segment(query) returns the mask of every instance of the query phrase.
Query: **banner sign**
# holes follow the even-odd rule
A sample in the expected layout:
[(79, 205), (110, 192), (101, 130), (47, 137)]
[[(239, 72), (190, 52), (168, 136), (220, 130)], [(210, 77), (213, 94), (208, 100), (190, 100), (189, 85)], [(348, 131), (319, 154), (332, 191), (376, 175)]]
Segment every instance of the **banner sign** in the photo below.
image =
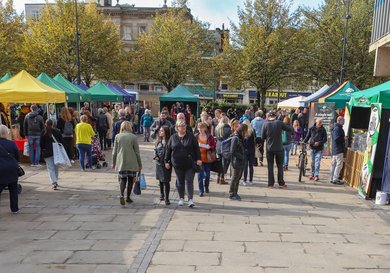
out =
[(371, 103), (371, 112), (366, 141), (367, 145), (367, 148), (364, 154), (362, 174), (359, 187), (359, 194), (364, 198), (368, 197), (371, 185), (373, 172), (373, 168), (374, 162), (379, 136), (380, 122), (381, 118), (382, 104), (380, 103)]

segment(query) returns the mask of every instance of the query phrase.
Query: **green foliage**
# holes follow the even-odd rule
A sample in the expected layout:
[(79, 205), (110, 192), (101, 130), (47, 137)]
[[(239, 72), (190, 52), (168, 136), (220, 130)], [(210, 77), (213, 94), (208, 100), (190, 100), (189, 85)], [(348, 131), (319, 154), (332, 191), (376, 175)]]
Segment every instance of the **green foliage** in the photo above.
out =
[(138, 79), (150, 79), (155, 80), (161, 83), (170, 91), (181, 83), (193, 80), (204, 82), (210, 81), (211, 77), (210, 70), (210, 62), (205, 58), (213, 49), (212, 37), (208, 31), (207, 26), (189, 17), (188, 12), (184, 9), (175, 10), (170, 10), (166, 13), (156, 15), (155, 20), (151, 28), (150, 32), (141, 35), (135, 50), (133, 67), (138, 73)]
[[(69, 0), (58, 0), (55, 6), (47, 5), (38, 19), (32, 20), (28, 23), (28, 31), (25, 33), (22, 54), (23, 59), (28, 69), (33, 73), (37, 74), (42, 71), (44, 71), (51, 75), (62, 73), (70, 80), (74, 80), (77, 75), (76, 53), (75, 42), (75, 9), (74, 2)], [(123, 52), (123, 46), (116, 25), (111, 21), (105, 19), (103, 14), (98, 13), (94, 4), (78, 4), (78, 10), (79, 20), (81, 75), (88, 86), (94, 79), (113, 79), (117, 78), (120, 72), (121, 61)]]
[(18, 15), (13, 7), (13, 0), (8, 0), (4, 3), (0, 0), (0, 67), (0, 77), (9, 71), (13, 74), (20, 71), (24, 67), (21, 67), (21, 61), (20, 57), (18, 53), (23, 37), (23, 32), (25, 28), (23, 21), (23, 15)]

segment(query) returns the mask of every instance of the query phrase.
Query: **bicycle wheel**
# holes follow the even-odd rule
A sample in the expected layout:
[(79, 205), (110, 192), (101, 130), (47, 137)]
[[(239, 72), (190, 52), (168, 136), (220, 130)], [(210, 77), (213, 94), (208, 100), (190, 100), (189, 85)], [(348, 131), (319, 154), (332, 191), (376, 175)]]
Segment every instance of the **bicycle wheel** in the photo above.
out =
[(298, 164), (299, 166), (298, 165), (299, 169), (299, 176), (298, 181), (301, 182), (302, 180), (302, 176), (304, 176), (305, 168), (305, 161), (302, 155), (301, 157), (300, 155)]

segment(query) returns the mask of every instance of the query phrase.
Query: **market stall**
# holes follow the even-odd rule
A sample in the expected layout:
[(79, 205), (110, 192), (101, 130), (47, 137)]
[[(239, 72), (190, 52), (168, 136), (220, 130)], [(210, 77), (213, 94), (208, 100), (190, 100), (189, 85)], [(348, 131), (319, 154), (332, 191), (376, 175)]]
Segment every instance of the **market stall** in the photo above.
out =
[(189, 105), (192, 111), (196, 117), (198, 116), (199, 100), (199, 98), (188, 91), (189, 90), (183, 89), (175, 89), (170, 92), (160, 97), (160, 111), (164, 106), (168, 107), (169, 110), (173, 104), (177, 102), (182, 102)]
[(285, 100), (279, 103), (277, 107), (283, 109), (294, 109), (305, 106), (304, 105), (304, 103), (302, 101), (306, 98), (303, 96), (299, 96), (289, 99)]
[(332, 92), (326, 95), (321, 97), (318, 101), (321, 103), (328, 102), (334, 102), (335, 104), (335, 108), (338, 109), (344, 109), (346, 105), (350, 100), (352, 94), (356, 92), (360, 91), (352, 82), (348, 81), (346, 81), (335, 90)]
[(358, 189), (360, 194), (367, 198), (373, 198), (378, 190), (382, 189), (384, 165), (389, 132), (390, 108), (390, 82), (351, 94), (351, 99), (346, 109), (345, 117), (346, 121), (344, 128), (350, 143), (347, 154), (346, 164), (344, 172), (344, 179), (352, 186)]
[(134, 95), (128, 93), (117, 85), (114, 85), (110, 83), (106, 84), (106, 86), (110, 88), (115, 92), (118, 94), (123, 96), (123, 102), (126, 104), (130, 104), (135, 103), (135, 96), (132, 96)]
[(0, 77), (0, 83), (4, 82), (13, 77), (12, 76), (10, 73), (6, 73), (1, 79)]
[(82, 102), (87, 101), (91, 101), (91, 97), (89, 93), (83, 90), (66, 79), (63, 75), (59, 73), (53, 79), (60, 84), (68, 89), (72, 90), (77, 93), (81, 94), (81, 98), (80, 99)]
[(123, 95), (121, 95), (117, 93), (110, 88), (106, 86), (103, 82), (100, 81), (92, 87), (87, 90), (91, 97), (91, 101), (94, 102), (122, 102), (123, 100)]

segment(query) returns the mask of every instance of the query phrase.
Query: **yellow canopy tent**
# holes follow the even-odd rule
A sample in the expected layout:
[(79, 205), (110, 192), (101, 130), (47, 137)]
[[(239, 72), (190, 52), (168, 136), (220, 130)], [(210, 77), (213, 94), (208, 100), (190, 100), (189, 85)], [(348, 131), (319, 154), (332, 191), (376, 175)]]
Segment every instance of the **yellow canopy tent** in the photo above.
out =
[(0, 84), (0, 102), (5, 103), (34, 103), (38, 104), (57, 103), (62, 103), (66, 102), (66, 94), (62, 91), (53, 88), (41, 82), (24, 70), (23, 70), (17, 74), (13, 77), (5, 82)]

